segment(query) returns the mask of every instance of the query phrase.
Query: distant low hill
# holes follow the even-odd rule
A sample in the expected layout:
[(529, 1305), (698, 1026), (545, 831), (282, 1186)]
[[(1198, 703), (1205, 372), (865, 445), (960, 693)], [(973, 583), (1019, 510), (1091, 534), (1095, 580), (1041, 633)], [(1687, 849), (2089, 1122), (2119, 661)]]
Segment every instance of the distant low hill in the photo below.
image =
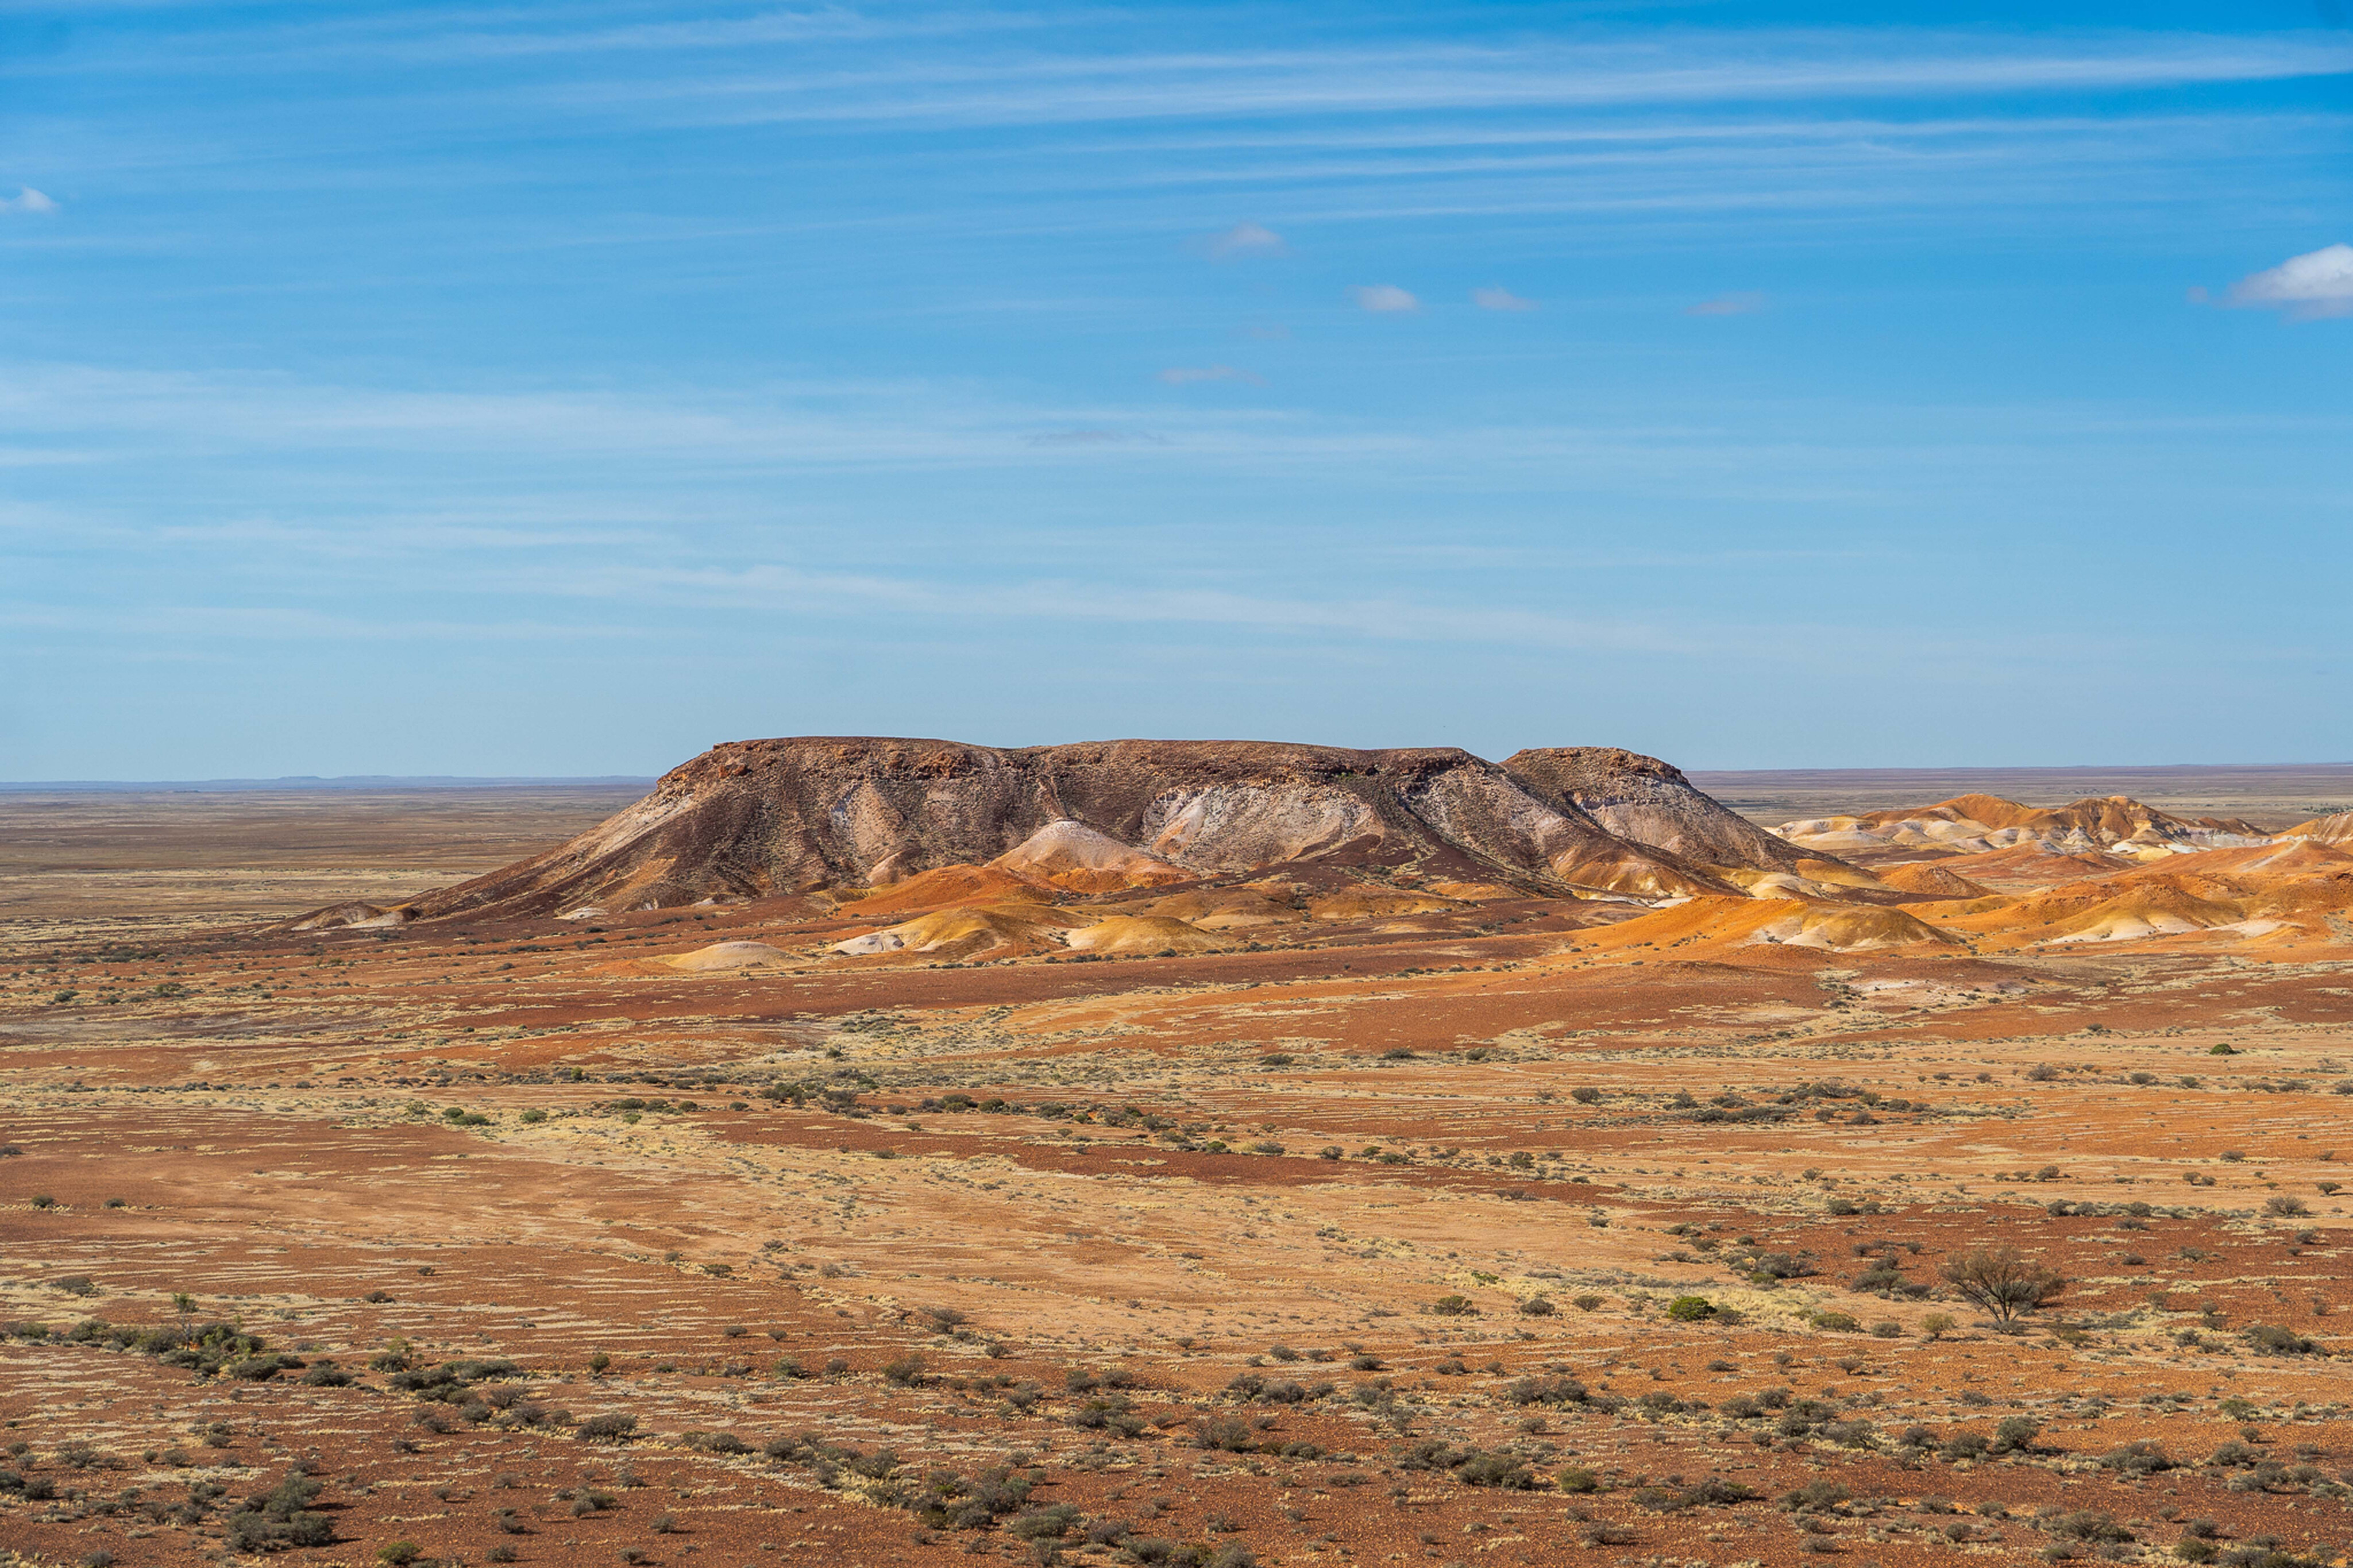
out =
[(1918, 808), (1903, 808), (1788, 822), (1775, 829), (1782, 839), (1825, 853), (1850, 854), (1883, 850), (1925, 849), (1958, 854), (2031, 847), (2059, 856), (2103, 851), (2141, 858), (2203, 849), (2246, 847), (2268, 842), (2270, 834), (2242, 818), (2179, 817), (2123, 795), (2082, 799), (2060, 807), (2041, 808), (1988, 795), (1973, 793)]
[(0, 781), (0, 794), (27, 795), (188, 793), (295, 793), (314, 791), (382, 793), (418, 790), (580, 789), (651, 785), (654, 781), (638, 774), (548, 777), (482, 777), (450, 775), (292, 775), (274, 778), (240, 778), (179, 781)]

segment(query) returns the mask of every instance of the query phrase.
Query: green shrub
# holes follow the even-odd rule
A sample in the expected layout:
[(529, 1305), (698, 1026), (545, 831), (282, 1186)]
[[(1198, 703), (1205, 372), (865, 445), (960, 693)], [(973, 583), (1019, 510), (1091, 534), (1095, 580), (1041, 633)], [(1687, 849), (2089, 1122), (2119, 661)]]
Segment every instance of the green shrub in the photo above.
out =
[(2063, 1292), (2066, 1281), (2048, 1267), (2029, 1259), (2014, 1247), (1978, 1248), (1946, 1261), (1940, 1272), (1961, 1296), (2000, 1321), (2008, 1321), (2049, 1301)]
[(2283, 1327), (2260, 1323), (2248, 1326), (2243, 1334), (2251, 1345), (2263, 1354), (2300, 1355), (2312, 1353), (2318, 1348), (2316, 1342)]
[(227, 1520), (227, 1541), (232, 1550), (249, 1552), (279, 1550), (287, 1547), (317, 1547), (331, 1544), (334, 1536), (329, 1517), (310, 1508), (324, 1487), (320, 1480), (300, 1473), (289, 1475), (273, 1488), (245, 1500)]
[(1716, 1309), (1706, 1298), (1695, 1295), (1686, 1295), (1675, 1299), (1667, 1308), (1667, 1316), (1675, 1321), (1693, 1322), (1704, 1321), (1716, 1315)]
[(1786, 1511), (1801, 1514), (1828, 1511), (1851, 1500), (1852, 1493), (1844, 1484), (1830, 1480), (1816, 1480), (1787, 1493), (1781, 1498), (1779, 1506)]
[(1587, 1403), (1590, 1394), (1583, 1384), (1564, 1376), (1532, 1376), (1517, 1379), (1506, 1387), (1504, 1396), (1512, 1404), (1523, 1406), (1538, 1404), (1557, 1405)]
[(1726, 1506), (1756, 1500), (1758, 1494), (1747, 1486), (1719, 1476), (1711, 1476), (1692, 1487), (1651, 1486), (1639, 1489), (1633, 1496), (1637, 1504), (1661, 1512), (1678, 1512), (1706, 1506)]
[(1020, 1540), (1034, 1541), (1058, 1540), (1062, 1538), (1080, 1521), (1081, 1510), (1068, 1503), (1057, 1503), (1048, 1507), (1033, 1510), (1014, 1518), (1007, 1527), (1008, 1533)]
[(1531, 1490), (1536, 1484), (1533, 1471), (1518, 1458), (1508, 1453), (1474, 1451), (1458, 1461), (1452, 1468), (1454, 1475), (1466, 1485), (1512, 1490)]
[(2157, 1443), (2147, 1438), (2129, 1442), (2100, 1457), (2099, 1463), (2103, 1468), (2134, 1475), (2144, 1475), (2173, 1469), (2174, 1464)]
[(2049, 1521), (2047, 1526), (2050, 1532), (2063, 1539), (2105, 1543), (2128, 1542), (2134, 1539), (2130, 1531), (2105, 1513), (2086, 1510), (2081, 1510), (2062, 1514)]
[(2042, 1430), (2041, 1423), (2030, 1417), (2020, 1415), (2004, 1418), (1996, 1426), (1991, 1450), (1997, 1453), (2031, 1452), (2035, 1439)]
[(581, 1422), (575, 1429), (575, 1438), (586, 1442), (625, 1442), (635, 1434), (638, 1422), (635, 1415), (628, 1413), (613, 1412), (596, 1415)]

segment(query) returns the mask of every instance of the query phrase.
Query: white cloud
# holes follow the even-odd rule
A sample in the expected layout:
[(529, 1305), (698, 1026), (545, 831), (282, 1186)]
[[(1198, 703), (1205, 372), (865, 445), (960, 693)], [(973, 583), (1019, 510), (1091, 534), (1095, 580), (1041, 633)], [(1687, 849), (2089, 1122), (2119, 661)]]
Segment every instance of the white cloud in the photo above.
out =
[(1360, 309), (1372, 313), (1406, 313), (1418, 311), (1420, 308), (1420, 301), (1409, 291), (1392, 284), (1353, 287), (1350, 292)]
[(1475, 305), (1484, 310), (1508, 311), (1527, 311), (1538, 309), (1536, 302), (1516, 295), (1501, 287), (1483, 287), (1472, 289), (1471, 297)]
[(1761, 292), (1745, 291), (1723, 295), (1689, 307), (1685, 314), (1701, 317), (1738, 315), (1756, 312), (1765, 306), (1765, 297)]
[(58, 202), (38, 190), (22, 186), (15, 198), (0, 196), (0, 212), (18, 212), (35, 214), (51, 214), (59, 210)]
[(2353, 315), (2353, 245), (2339, 243), (2292, 258), (2279, 266), (2252, 274), (2232, 286), (2227, 300), (2232, 306), (2280, 309), (2292, 320), (2312, 320)]
[(1202, 248), (1214, 259), (1221, 260), (1253, 256), (1281, 255), (1287, 251), (1287, 245), (1281, 236), (1256, 222), (1243, 221), (1226, 230), (1208, 237), (1201, 242)]
[(1262, 378), (1253, 373), (1224, 364), (1217, 364), (1204, 367), (1171, 367), (1158, 373), (1157, 379), (1169, 385), (1180, 385), (1204, 382), (1236, 381), (1262, 385)]

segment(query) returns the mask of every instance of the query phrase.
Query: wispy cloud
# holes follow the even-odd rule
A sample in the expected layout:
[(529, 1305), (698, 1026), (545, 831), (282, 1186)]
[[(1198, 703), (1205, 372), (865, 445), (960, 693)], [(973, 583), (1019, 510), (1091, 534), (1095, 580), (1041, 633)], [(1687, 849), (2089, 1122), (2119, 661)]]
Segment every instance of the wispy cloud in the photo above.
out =
[(1273, 231), (1255, 222), (1245, 221), (1200, 240), (1200, 247), (1211, 258), (1222, 260), (1258, 256), (1272, 256), (1285, 253), (1288, 247), (1283, 238)]
[(1744, 291), (1722, 295), (1688, 307), (1685, 314), (1697, 317), (1732, 316), (1753, 313), (1765, 308), (1766, 299), (1762, 292)]
[(2274, 268), (2253, 273), (2232, 285), (2226, 299), (2231, 305), (2281, 310), (2290, 320), (2307, 321), (2353, 315), (2353, 245), (2339, 243), (2293, 258)]
[(1105, 582), (1040, 579), (1002, 585), (977, 598), (962, 586), (900, 575), (812, 571), (777, 563), (740, 567), (670, 568), (622, 572), (595, 570), (533, 577), (536, 591), (618, 601), (660, 600), (714, 605), (808, 607), (838, 614), (860, 608), (931, 616), (1016, 616), (1045, 622), (1113, 622), (1249, 627), (1289, 635), (1335, 633), (1371, 641), (1452, 642), (1541, 647), (1607, 647), (1690, 654), (1699, 650), (1689, 629), (1626, 619), (1591, 618), (1483, 605), (1457, 606), (1404, 598), (1324, 599), (1202, 589), (1141, 587)]
[(24, 185), (14, 198), (0, 196), (0, 212), (6, 212), (44, 215), (57, 213), (60, 205), (41, 191)]
[(1221, 363), (1198, 367), (1171, 367), (1158, 372), (1156, 379), (1166, 384), (1178, 385), (1211, 382), (1239, 382), (1255, 385), (1263, 384), (1263, 379), (1254, 373)]
[(1356, 286), (1348, 291), (1360, 310), (1374, 313), (1409, 313), (1419, 310), (1421, 303), (1417, 297), (1403, 288), (1388, 284)]
[(1746, 100), (1934, 98), (1982, 93), (2123, 89), (2353, 74), (2353, 46), (2322, 36), (2263, 37), (2116, 32), (2051, 39), (1791, 29), (1778, 32), (1652, 34), (1641, 40), (1514, 48), (1455, 47), (1031, 56), (951, 65), (929, 60), (897, 69), (844, 76), (805, 71), (757, 72), (574, 90), (575, 101), (671, 100), (687, 115), (736, 121), (901, 120), (1008, 125), (1533, 107)]
[(423, 637), (511, 641), (581, 640), (639, 635), (626, 627), (599, 624), (568, 625), (523, 620), (494, 621), (375, 619), (297, 606), (157, 605), (132, 610), (0, 602), (0, 627), (48, 629), (136, 637), (171, 637), (206, 639), (232, 638), (304, 643), (353, 640), (402, 643)]
[(1501, 311), (1530, 311), (1538, 309), (1536, 302), (1515, 294), (1503, 287), (1482, 287), (1473, 289), (1471, 293), (1472, 301), (1480, 309)]
[(1116, 446), (1135, 443), (1165, 445), (1165, 439), (1149, 432), (1097, 426), (1032, 433), (1025, 438), (1029, 445), (1039, 447), (1078, 447)]

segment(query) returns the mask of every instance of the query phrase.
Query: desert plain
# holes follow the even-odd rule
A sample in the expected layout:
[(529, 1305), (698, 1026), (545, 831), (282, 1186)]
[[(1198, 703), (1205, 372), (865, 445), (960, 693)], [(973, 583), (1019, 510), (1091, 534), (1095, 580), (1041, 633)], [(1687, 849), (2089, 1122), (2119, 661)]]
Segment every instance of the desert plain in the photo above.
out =
[[(1476, 764), (1425, 753), (1029, 755), (923, 742), (754, 743), (697, 758), (638, 806), (637, 787), (0, 795), (0, 1546), (22, 1563), (1029, 1563), (1881, 1564), (2086, 1560), (2339, 1564), (2353, 1546), (2346, 1166), (2353, 1163), (2353, 770), (2235, 770), (2158, 783), (2069, 780), (1695, 775), (1620, 753)], [(1968, 1297), (1969, 1267), (2006, 1259), (2031, 1286), (1999, 1312)]]

